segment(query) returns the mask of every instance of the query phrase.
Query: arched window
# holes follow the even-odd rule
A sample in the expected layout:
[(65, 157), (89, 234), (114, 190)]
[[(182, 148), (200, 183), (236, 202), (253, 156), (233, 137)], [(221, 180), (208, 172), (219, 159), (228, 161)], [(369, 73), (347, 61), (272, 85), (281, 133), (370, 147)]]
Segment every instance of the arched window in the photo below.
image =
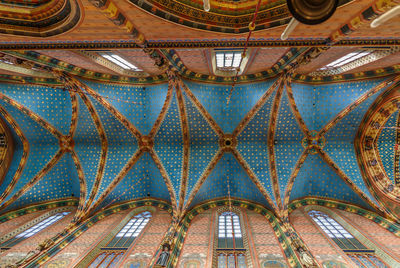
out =
[(117, 267), (117, 264), (121, 259), (123, 255), (129, 247), (139, 235), (149, 221), (151, 217), (151, 212), (145, 211), (133, 217), (111, 240), (105, 247), (101, 248), (100, 252), (94, 260), (89, 267), (92, 268), (100, 267), (105, 268)]
[(26, 239), (34, 235), (39, 232), (58, 221), (71, 212), (59, 212), (44, 219), (29, 228), (0, 244), (1, 251), (2, 250), (7, 250)]
[(218, 237), (217, 254), (217, 258), (218, 268), (246, 268), (246, 256), (245, 258), (246, 249), (244, 248), (243, 237), (241, 228), (240, 223), (239, 216), (233, 212), (222, 212), (218, 217)]
[(365, 246), (342, 226), (336, 221), (323, 212), (315, 210), (310, 210), (308, 213), (317, 225), (339, 246), (352, 260), (355, 263), (360, 267), (364, 268), (375, 267), (384, 268), (388, 266), (374, 254), (374, 250), (369, 249)]

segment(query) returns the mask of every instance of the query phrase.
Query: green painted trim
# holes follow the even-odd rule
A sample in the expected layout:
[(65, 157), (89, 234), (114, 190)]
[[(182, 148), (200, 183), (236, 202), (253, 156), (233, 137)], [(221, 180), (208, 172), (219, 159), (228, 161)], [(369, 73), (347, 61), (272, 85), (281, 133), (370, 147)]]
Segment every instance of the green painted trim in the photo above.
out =
[(334, 208), (345, 211), (353, 213), (364, 217), (376, 223), (395, 235), (400, 237), (400, 224), (397, 223), (383, 217), (373, 212), (355, 205), (343, 203), (338, 201), (310, 197), (294, 201), (289, 204), (288, 208), (289, 214), (298, 208), (310, 205), (316, 205), (323, 206), (329, 208)]
[[(291, 245), (291, 242), (289, 236), (282, 223), (270, 210), (258, 204), (242, 200), (233, 200), (231, 203), (232, 206), (244, 208), (262, 215), (269, 221), (282, 248), (287, 260), (291, 267), (301, 268), (301, 265)], [(212, 201), (196, 206), (186, 214), (178, 227), (178, 230), (175, 234), (175, 244), (170, 257), (167, 267), (171, 268), (176, 267), (180, 253), (181, 253), (185, 238), (190, 224), (194, 217), (206, 210), (222, 206), (228, 206), (228, 199), (221, 199)], [(157, 257), (158, 251), (156, 255)]]
[(40, 265), (47, 261), (53, 256), (55, 255), (68, 245), (78, 237), (85, 231), (99, 221), (106, 217), (118, 212), (129, 209), (136, 208), (144, 206), (151, 206), (159, 208), (166, 211), (172, 215), (172, 209), (171, 205), (164, 201), (155, 199), (147, 199), (136, 200), (118, 204), (113, 206), (109, 208), (98, 212), (82, 223), (81, 223), (69, 232), (62, 233), (55, 236), (61, 238), (51, 247), (37, 257), (33, 260), (27, 265), (24, 267), (40, 267)]
[(77, 208), (79, 200), (77, 199), (61, 199), (63, 200), (58, 200), (44, 203), (40, 203), (23, 208), (4, 213), (4, 214), (0, 215), (0, 223), (3, 223), (10, 220), (18, 217), (21, 216), (35, 212), (42, 211), (52, 208), (55, 208), (67, 206), (76, 206)]

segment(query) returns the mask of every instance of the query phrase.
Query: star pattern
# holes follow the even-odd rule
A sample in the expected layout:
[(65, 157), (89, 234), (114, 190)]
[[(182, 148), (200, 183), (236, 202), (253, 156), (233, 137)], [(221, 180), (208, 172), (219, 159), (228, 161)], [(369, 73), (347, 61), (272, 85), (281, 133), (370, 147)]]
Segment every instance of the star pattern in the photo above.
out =
[[(77, 109), (73, 108), (70, 92), (50, 87), (26, 85), (7, 85), (0, 88), (0, 104), (10, 117), (5, 119), (14, 139), (15, 147), (14, 157), (0, 189), (6, 193), (2, 200), (1, 209), (16, 209), (32, 203), (73, 197), (80, 198), (87, 206), (84, 211), (98, 210), (116, 203), (148, 197), (155, 197), (172, 203), (175, 210), (178, 204), (183, 204), (184, 211), (207, 200), (229, 196), (252, 201), (274, 210), (287, 208), (288, 202), (310, 196), (346, 201), (373, 210), (379, 206), (370, 193), (360, 172), (353, 143), (358, 128), (364, 116), (375, 100), (385, 89), (374, 90), (384, 79), (321, 85), (291, 84), (293, 99), (277, 79), (258, 83), (238, 85), (233, 91), (230, 102), (226, 102), (230, 88), (222, 85), (203, 84), (183, 80), (179, 90), (176, 82), (147, 86), (133, 86), (101, 83), (81, 80), (73, 80), (80, 88), (76, 95)], [(309, 133), (326, 138), (326, 144), (311, 154), (301, 143)], [(393, 146), (394, 136), (393, 131), (383, 130), (378, 142), (379, 151), (386, 152)], [(21, 176), (14, 178), (24, 154), (24, 144), (22, 136), (17, 134), (16, 127), (20, 128), (30, 146)], [(74, 117), (77, 121), (69, 148), (60, 147), (61, 142), (68, 136)], [(381, 157), (389, 175), (393, 167), (393, 157), (389, 154)], [(387, 124), (395, 125), (398, 115), (393, 114)], [(188, 146), (188, 161), (184, 161), (184, 146)], [(304, 120), (306, 131), (302, 130), (298, 120)], [(276, 184), (272, 179), (273, 166), (276, 172)], [(12, 188), (7, 189), (13, 179), (17, 181)], [(301, 155), (305, 156), (304, 163), (299, 163)], [(284, 204), (277, 204), (277, 195)], [(270, 154), (274, 155), (272, 167)], [(184, 182), (184, 170), (188, 171)]]

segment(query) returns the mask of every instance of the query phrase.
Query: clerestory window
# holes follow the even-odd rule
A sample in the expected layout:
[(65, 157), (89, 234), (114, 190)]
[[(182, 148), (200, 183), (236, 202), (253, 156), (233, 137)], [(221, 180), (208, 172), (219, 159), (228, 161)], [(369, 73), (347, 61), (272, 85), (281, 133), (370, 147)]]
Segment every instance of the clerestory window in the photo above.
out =
[(145, 211), (133, 217), (111, 240), (105, 247), (101, 248), (100, 252), (94, 260), (89, 267), (94, 268), (100, 267), (105, 268), (117, 267), (118, 262), (120, 261), (126, 251), (129, 247), (135, 240), (138, 237), (149, 221), (151, 217), (151, 212)]
[(323, 212), (315, 210), (308, 211), (308, 213), (316, 224), (352, 259), (352, 261), (360, 267), (363, 268), (375, 267), (384, 268), (389, 267), (374, 254), (374, 250), (371, 250), (366, 247), (360, 242), (350, 233), (341, 225), (336, 221)]
[(218, 268), (246, 268), (246, 262), (245, 253), (246, 251), (244, 247), (243, 238), (239, 217), (238, 215), (232, 212), (222, 212), (218, 217), (218, 237), (217, 254), (217, 258)]
[(43, 220), (26, 230), (21, 233), (20, 233), (6, 241), (0, 244), (1, 251), (2, 250), (7, 250), (26, 239), (33, 236), (34, 235), (53, 224), (61, 219), (70, 213), (71, 212), (60, 212), (56, 214), (51, 216), (50, 216)]

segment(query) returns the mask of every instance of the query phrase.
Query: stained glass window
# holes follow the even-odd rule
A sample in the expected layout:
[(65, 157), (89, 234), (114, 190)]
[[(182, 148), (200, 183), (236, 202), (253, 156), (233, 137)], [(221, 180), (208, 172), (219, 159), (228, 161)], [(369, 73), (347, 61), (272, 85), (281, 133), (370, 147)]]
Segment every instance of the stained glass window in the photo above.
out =
[(378, 257), (373, 254), (373, 250), (370, 250), (362, 244), (351, 234), (345, 229), (337, 222), (326, 214), (316, 210), (312, 210), (307, 213), (312, 217), (312, 218), (317, 225), (347, 254), (358, 267), (364, 268), (375, 267), (384, 268), (388, 268)]
[(232, 212), (225, 212), (219, 215), (218, 224), (218, 248), (243, 248), (243, 241), (240, 223), (238, 215)]
[(135, 216), (121, 229), (105, 247), (101, 248), (101, 251), (95, 260), (90, 264), (89, 268), (98, 268), (96, 267), (106, 268), (117, 267), (117, 264), (122, 257), (125, 252), (134, 241), (136, 237), (138, 237), (146, 225), (149, 221), (151, 217), (151, 213), (146, 211)]
[(0, 244), (0, 248), (3, 250), (6, 250), (26, 239), (36, 234), (51, 225), (63, 218), (65, 216), (69, 214), (71, 212), (60, 212), (51, 216), (50, 216), (43, 220), (26, 230), (21, 233), (18, 234), (12, 238)]
[(218, 241), (217, 254), (218, 268), (246, 268), (245, 250), (244, 247), (242, 232), (240, 224), (239, 216), (232, 212), (222, 212), (218, 217)]

